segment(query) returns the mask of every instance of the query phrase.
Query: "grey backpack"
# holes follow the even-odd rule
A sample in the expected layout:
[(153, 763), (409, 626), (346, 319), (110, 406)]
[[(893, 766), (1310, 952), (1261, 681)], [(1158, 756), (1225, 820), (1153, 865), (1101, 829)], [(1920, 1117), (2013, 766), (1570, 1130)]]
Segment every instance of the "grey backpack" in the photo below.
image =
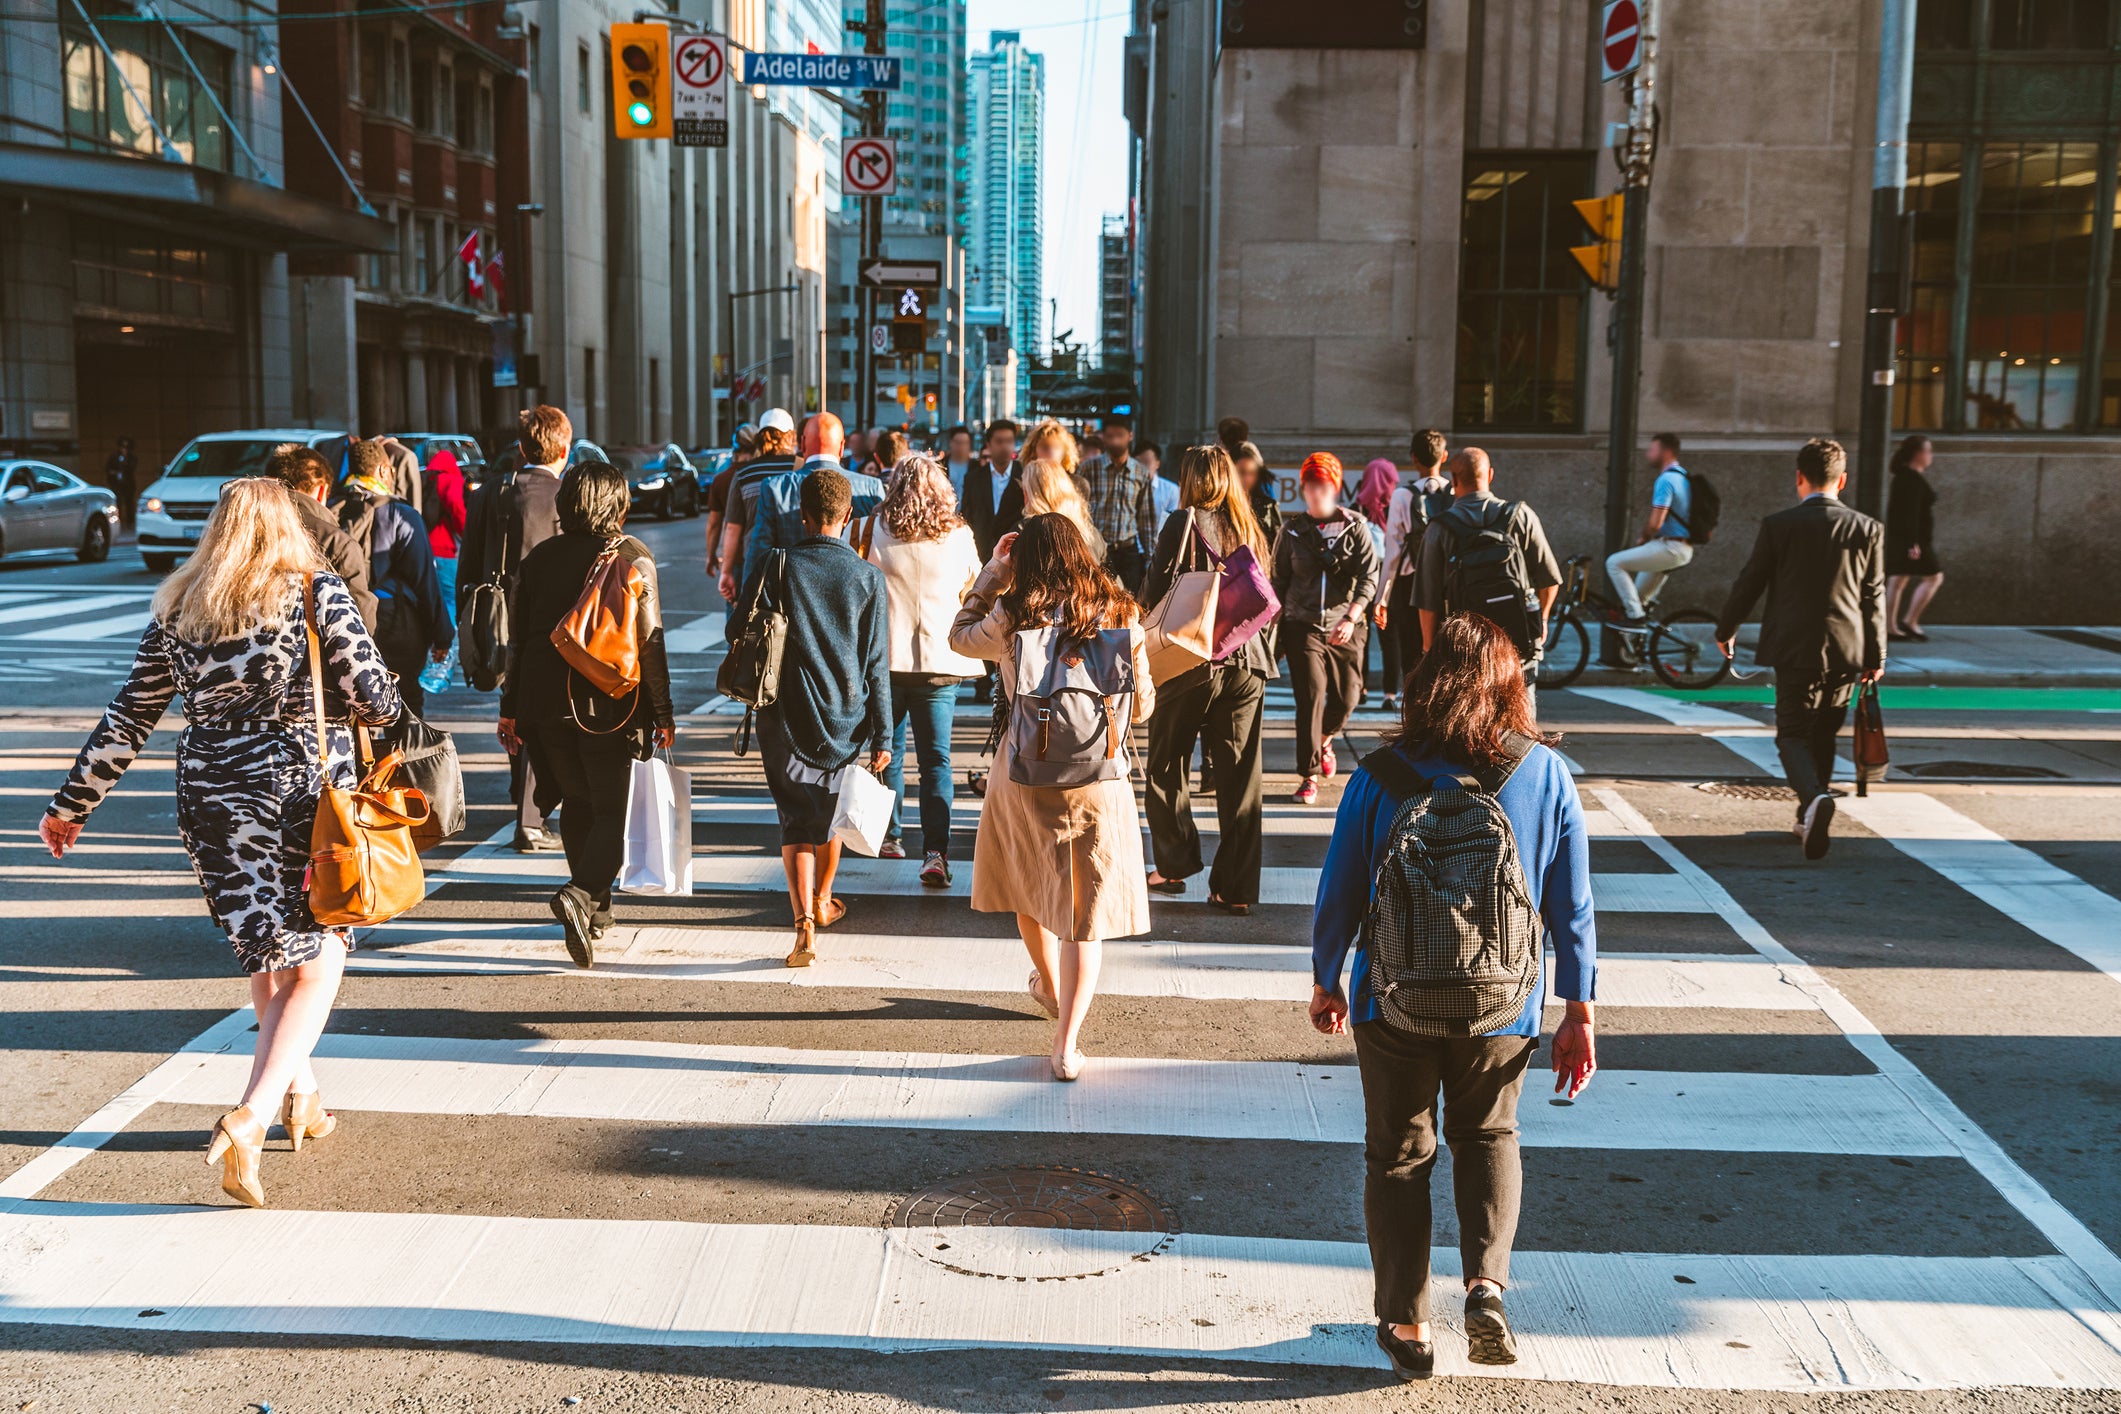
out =
[(1517, 1020), (1538, 982), (1543, 961), (1544, 925), (1524, 873), (1512, 828), (1495, 796), (1523, 756), (1520, 752), (1491, 785), (1469, 773), (1424, 780), (1397, 750), (1388, 746), (1363, 759), (1363, 768), (1404, 801), (1393, 820), (1388, 851), (1376, 874), (1367, 918), (1369, 985), (1384, 1021), (1396, 1030), (1427, 1037), (1463, 1038), (1491, 1034)]
[(1010, 702), (1007, 732), (1011, 753), (1010, 779), (1027, 786), (1068, 787), (1127, 777), (1130, 767), (1127, 746), (1136, 685), (1130, 628), (1103, 629), (1085, 638), (1065, 637), (1055, 625), (1015, 632), (1015, 672), (1007, 690)]

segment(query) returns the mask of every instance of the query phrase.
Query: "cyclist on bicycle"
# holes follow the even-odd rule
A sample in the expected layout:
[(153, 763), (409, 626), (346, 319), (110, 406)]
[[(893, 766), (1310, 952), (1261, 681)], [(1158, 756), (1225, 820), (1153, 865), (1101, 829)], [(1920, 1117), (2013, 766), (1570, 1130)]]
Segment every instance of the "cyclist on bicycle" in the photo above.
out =
[(1648, 608), (1654, 605), (1670, 573), (1689, 564), (1695, 551), (1688, 524), (1693, 509), (1690, 477), (1679, 461), (1681, 443), (1678, 435), (1666, 432), (1653, 436), (1646, 458), (1654, 477), (1651, 509), (1637, 544), (1608, 556), (1604, 564), (1630, 631), (1646, 626)]

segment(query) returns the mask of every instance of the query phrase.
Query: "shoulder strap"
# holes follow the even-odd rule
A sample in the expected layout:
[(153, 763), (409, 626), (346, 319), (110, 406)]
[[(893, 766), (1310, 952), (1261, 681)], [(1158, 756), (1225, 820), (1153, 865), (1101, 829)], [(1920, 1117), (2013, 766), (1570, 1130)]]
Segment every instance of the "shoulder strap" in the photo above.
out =
[(1360, 765), (1394, 795), (1405, 800), (1429, 791), (1430, 783), (1420, 775), (1395, 747), (1387, 746), (1378, 749), (1363, 758)]
[(324, 697), (321, 669), (321, 651), (315, 603), (315, 587), (314, 576), (305, 578), (303, 591), (308, 660), (312, 679), (311, 690), (315, 729), (320, 763), (330, 759), (326, 739)]

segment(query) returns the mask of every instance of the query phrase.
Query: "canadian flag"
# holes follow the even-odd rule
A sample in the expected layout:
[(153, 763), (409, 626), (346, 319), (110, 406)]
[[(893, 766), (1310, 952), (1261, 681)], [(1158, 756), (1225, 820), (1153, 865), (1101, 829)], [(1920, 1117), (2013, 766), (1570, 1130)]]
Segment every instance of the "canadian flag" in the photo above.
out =
[(480, 255), (480, 235), (475, 229), (466, 238), (457, 253), (457, 258), (464, 265), (467, 291), (473, 299), (482, 299), (485, 294), (485, 268)]
[(503, 253), (497, 249), (484, 268), (485, 283), (491, 287), (497, 306), (502, 312), (506, 312), (506, 283)]

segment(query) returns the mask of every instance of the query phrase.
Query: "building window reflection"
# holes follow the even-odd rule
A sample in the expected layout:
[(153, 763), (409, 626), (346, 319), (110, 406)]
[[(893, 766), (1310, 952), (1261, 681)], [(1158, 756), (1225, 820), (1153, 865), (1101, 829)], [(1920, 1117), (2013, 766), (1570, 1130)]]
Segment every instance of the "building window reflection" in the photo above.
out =
[(1574, 231), (1573, 200), (1591, 195), (1593, 155), (1512, 153), (1468, 156), (1463, 203), (1454, 424), (1460, 428), (1575, 430), (1581, 426), (1583, 344), (1588, 308), (1582, 275), (1569, 253)]
[(160, 156), (154, 129), (159, 126), (183, 162), (223, 171), (230, 170), (232, 144), (222, 114), (229, 104), (232, 51), (194, 34), (187, 35), (184, 46), (213, 93), (204, 93), (166, 29), (141, 23), (110, 0), (92, 0), (88, 7), (111, 53), (108, 59), (86, 25), (74, 17), (61, 21), (62, 66), (68, 146), (78, 149)]

